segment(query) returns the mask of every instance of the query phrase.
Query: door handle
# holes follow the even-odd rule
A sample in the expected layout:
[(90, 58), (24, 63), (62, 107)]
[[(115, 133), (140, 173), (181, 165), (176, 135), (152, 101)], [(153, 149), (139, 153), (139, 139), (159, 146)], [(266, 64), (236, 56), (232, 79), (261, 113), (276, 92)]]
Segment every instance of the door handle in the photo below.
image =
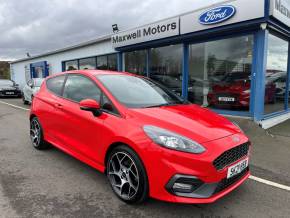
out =
[(56, 103), (55, 106), (56, 108), (60, 109), (64, 108), (62, 107), (64, 106), (58, 103)]

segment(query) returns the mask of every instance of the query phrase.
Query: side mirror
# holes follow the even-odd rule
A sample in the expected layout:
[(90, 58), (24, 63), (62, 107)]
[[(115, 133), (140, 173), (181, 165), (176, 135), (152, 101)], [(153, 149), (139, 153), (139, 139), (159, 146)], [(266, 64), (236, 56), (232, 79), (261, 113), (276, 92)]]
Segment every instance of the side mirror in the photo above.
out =
[(87, 99), (83, 100), (79, 103), (80, 107), (81, 110), (88, 111), (92, 112), (94, 116), (100, 116), (102, 113), (100, 106), (100, 105), (96, 100), (90, 99)]

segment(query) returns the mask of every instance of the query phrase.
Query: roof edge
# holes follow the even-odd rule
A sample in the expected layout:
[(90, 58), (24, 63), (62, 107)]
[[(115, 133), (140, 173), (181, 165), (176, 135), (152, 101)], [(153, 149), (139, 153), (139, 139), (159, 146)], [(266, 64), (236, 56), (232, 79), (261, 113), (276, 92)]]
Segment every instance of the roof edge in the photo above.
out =
[(21, 62), (31, 60), (38, 58), (55, 54), (59, 53), (64, 52), (78, 48), (84, 47), (87, 46), (100, 42), (101, 42), (112, 39), (111, 38), (111, 34), (109, 35), (102, 36), (96, 39), (91, 40), (77, 44), (72, 45), (59, 49), (51, 51), (50, 51), (40, 54), (30, 57), (18, 59), (14, 61), (9, 62), (9, 64), (12, 64)]

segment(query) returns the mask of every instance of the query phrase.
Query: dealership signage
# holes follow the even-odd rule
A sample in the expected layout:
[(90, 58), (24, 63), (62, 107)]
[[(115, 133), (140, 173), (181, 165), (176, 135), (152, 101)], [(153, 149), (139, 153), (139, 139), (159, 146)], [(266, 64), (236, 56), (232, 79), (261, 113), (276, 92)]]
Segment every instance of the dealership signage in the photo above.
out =
[(112, 44), (115, 48), (144, 42), (149, 41), (165, 38), (178, 35), (179, 33), (179, 19), (177, 16), (176, 18), (172, 18), (167, 20), (151, 24), (131, 30), (123, 32), (118, 33), (112, 36), (111, 39)]
[[(188, 13), (172, 18), (147, 25), (127, 31), (119, 32), (111, 37), (112, 46), (115, 48), (127, 46), (141, 43), (165, 38), (175, 36), (196, 32), (225, 25), (237, 23), (264, 17), (265, 13), (265, 0), (231, 0), (226, 2), (226, 4), (217, 4)], [(288, 14), (283, 7), (282, 12)], [(275, 0), (283, 2), (286, 0)]]
[(271, 0), (271, 15), (285, 24), (289, 27), (290, 25), (290, 2), (286, 0)]
[(264, 16), (265, 0), (233, 0), (231, 1), (227, 1), (225, 5), (218, 5), (203, 9), (194, 11), (180, 16), (180, 34), (185, 34), (199, 31), (230, 24), (237, 23), (244, 21), (260, 18)]
[(208, 10), (204, 12), (200, 15), (199, 20), (200, 23), (205, 25), (209, 25), (223, 22), (224, 21), (229, 19), (235, 15), (236, 10), (234, 6), (230, 6), (228, 5), (226, 6), (222, 6), (213, 8)]

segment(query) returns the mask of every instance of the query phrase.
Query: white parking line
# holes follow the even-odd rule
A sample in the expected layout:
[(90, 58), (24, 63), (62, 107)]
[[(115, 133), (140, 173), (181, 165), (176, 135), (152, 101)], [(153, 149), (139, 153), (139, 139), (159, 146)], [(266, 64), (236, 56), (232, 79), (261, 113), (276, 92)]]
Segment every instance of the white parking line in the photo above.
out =
[(277, 183), (271, 181), (256, 177), (251, 175), (249, 178), (255, 181), (271, 186), (281, 189), (288, 191), (290, 191), (290, 187), (288, 186), (287, 186)]
[[(274, 187), (288, 191), (290, 191), (290, 187), (288, 186), (277, 183), (271, 181), (256, 177), (251, 175), (249, 178), (252, 180)], [(12, 107), (24, 110), (29, 111), (30, 109), (25, 108), (15, 105), (2, 101), (0, 101), (0, 103), (8, 105)]]
[(0, 101), (0, 103), (8, 105), (12, 107), (24, 110), (28, 111), (31, 109), (29, 109), (15, 105), (2, 101)]

